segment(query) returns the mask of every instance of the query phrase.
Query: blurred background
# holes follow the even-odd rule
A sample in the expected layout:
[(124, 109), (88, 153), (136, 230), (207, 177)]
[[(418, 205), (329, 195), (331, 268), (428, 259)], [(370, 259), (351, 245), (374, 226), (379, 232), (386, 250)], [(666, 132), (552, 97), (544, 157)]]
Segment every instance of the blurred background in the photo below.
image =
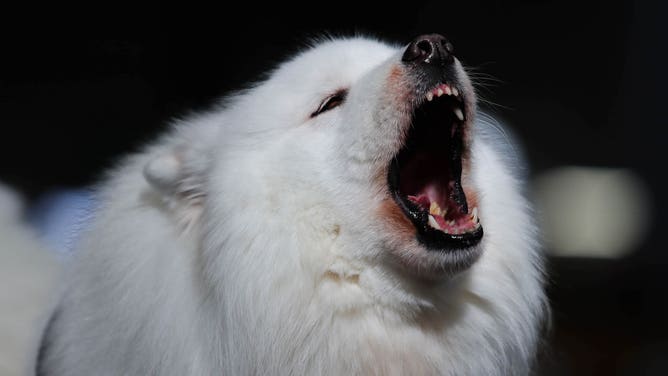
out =
[(524, 148), (529, 167), (530, 193), (537, 203), (537, 220), (544, 224), (549, 268), (548, 292), (553, 311), (552, 327), (537, 375), (668, 375), (668, 284), (666, 238), (660, 230), (666, 225), (666, 181), (663, 177), (668, 128), (663, 101), (668, 79), (668, 3), (659, 1), (618, 1), (530, 0), (490, 1), (474, 0), (363, 4), (359, 2), (317, 2), (293, 8), (281, 2), (266, 5), (250, 2), (232, 5), (216, 4), (141, 2), (90, 2), (86, 5), (46, 4), (3, 5), (0, 26), (0, 180), (26, 194), (31, 220), (47, 237), (42, 212), (55, 206), (65, 222), (83, 192), (120, 156), (134, 150), (161, 132), (169, 119), (203, 109), (230, 90), (239, 89), (305, 45), (306, 39), (327, 33), (333, 35), (370, 34), (389, 41), (406, 43), (419, 34), (437, 32), (450, 37), (461, 60), (474, 71), (484, 110), (507, 123)]

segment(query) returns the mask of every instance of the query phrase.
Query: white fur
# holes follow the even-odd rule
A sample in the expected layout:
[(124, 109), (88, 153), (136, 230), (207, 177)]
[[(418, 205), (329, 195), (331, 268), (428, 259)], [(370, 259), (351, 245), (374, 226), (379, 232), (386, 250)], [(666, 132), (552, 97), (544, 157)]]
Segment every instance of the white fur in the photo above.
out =
[[(401, 125), (410, 112), (396, 101), (412, 85), (400, 71), (401, 48), (358, 38), (323, 42), (279, 67), (266, 81), (231, 98), (212, 112), (177, 121), (172, 131), (144, 151), (125, 160), (102, 185), (99, 193), (102, 204), (90, 229), (84, 236), (71, 269), (66, 293), (46, 339), (47, 349), (42, 367), (47, 375), (249, 375), (253, 374), (328, 375), (362, 374), (367, 375), (463, 375), (528, 374), (535, 350), (544, 306), (541, 265), (532, 217), (511, 166), (506, 165), (486, 122), (477, 122), (473, 138), (471, 179), (478, 192), (478, 205), (485, 232), (481, 245), (482, 256), (469, 270), (436, 278), (429, 271), (450, 260), (430, 258), (416, 242), (399, 240), (385, 218), (379, 217), (377, 207), (387, 200), (386, 186), (373, 176), (385, 168), (400, 146), (405, 130)], [(344, 105), (310, 119), (322, 98), (340, 88), (351, 88)], [(406, 261), (408, 270), (396, 266), (396, 260)]]

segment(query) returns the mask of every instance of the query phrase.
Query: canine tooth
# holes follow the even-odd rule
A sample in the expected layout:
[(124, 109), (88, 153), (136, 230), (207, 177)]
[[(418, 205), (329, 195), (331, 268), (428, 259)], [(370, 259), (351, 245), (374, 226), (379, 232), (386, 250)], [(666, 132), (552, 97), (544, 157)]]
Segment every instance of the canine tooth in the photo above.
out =
[(455, 96), (459, 96), (459, 93), (457, 89), (453, 87), (452, 90), (452, 94)]
[(439, 97), (443, 95), (444, 94), (443, 90), (439, 88), (436, 92), (436, 95)]
[(429, 214), (428, 219), (428, 224), (432, 227), (436, 229), (441, 230), (441, 228), (438, 223), (431, 214), (430, 216)]
[(474, 222), (478, 223), (479, 221), (478, 216), (478, 212), (477, 207), (474, 207), (472, 211), (471, 217)]
[(446, 223), (450, 226), (454, 226), (455, 224), (454, 220), (451, 220)]
[(428, 101), (432, 101), (433, 97), (433, 95), (430, 91), (426, 96)]
[(438, 203), (434, 201), (435, 202), (431, 202), (429, 210), (429, 213), (433, 215), (443, 215), (443, 212)]
[(453, 110), (455, 114), (460, 121), (463, 121), (464, 119), (463, 114), (461, 110), (462, 109), (456, 108)]
[(449, 86), (447, 85), (442, 85), (444, 86), (444, 90), (445, 94), (450, 95), (452, 94), (452, 92)]

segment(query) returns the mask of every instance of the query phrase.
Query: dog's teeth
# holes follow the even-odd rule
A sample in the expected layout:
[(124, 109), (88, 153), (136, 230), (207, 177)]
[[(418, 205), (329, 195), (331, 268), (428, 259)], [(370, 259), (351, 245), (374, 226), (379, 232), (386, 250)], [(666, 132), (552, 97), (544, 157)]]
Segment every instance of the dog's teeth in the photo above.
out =
[(433, 201), (435, 202), (431, 202), (429, 210), (429, 213), (433, 215), (441, 215), (441, 209), (437, 202)]
[(437, 202), (431, 202), (429, 210), (430, 214), (434, 215), (445, 216), (447, 212), (447, 208), (445, 209), (441, 208), (438, 204)]
[(433, 95), (430, 91), (429, 93), (427, 93), (426, 97), (428, 101), (432, 101), (433, 97)]
[(454, 226), (455, 224), (454, 220), (451, 220), (446, 223), (450, 226)]
[(463, 113), (462, 113), (461, 109), (457, 108), (453, 109), (454, 113), (460, 121), (463, 121), (464, 119)]
[(440, 97), (441, 96), (444, 94), (443, 90), (439, 88), (436, 92), (436, 96)]
[(458, 90), (454, 87), (452, 89), (452, 94), (455, 96), (459, 96), (459, 94)]
[(431, 214), (430, 216), (429, 214), (428, 219), (428, 224), (432, 227), (436, 229), (441, 230), (441, 228), (438, 223)]
[(478, 211), (477, 207), (474, 207), (472, 211), (471, 218), (475, 223), (478, 223), (479, 221), (478, 215)]
[(450, 95), (452, 94), (452, 92), (449, 86), (447, 85), (442, 85), (444, 86), (444, 90), (445, 94)]

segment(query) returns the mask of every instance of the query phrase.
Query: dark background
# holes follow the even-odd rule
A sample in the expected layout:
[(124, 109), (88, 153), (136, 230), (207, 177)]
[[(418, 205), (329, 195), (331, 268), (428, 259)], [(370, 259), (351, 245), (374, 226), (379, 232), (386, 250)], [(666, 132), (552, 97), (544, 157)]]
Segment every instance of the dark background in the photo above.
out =
[(634, 170), (649, 186), (653, 204), (652, 226), (644, 242), (629, 256), (622, 259), (550, 258), (549, 293), (553, 309), (553, 326), (539, 375), (668, 375), (667, 274), (668, 258), (661, 230), (666, 224), (664, 167), (667, 130), (662, 100), (667, 86), (668, 3), (657, 1), (457, 1), (397, 3), (318, 2), (291, 8), (282, 2), (203, 5), (190, 2), (182, 4), (101, 2), (87, 5), (39, 4), (3, 5), (0, 22), (0, 179), (15, 186), (34, 199), (50, 189), (91, 184), (118, 156), (133, 150), (163, 129), (170, 118), (204, 108), (229, 90), (241, 87), (303, 46), (305, 39), (319, 35), (364, 33), (403, 43), (424, 32), (438, 32), (450, 37), (463, 63), (495, 78), (480, 93), (498, 105), (486, 109), (507, 120), (525, 146), (533, 175), (560, 165), (623, 167)]

